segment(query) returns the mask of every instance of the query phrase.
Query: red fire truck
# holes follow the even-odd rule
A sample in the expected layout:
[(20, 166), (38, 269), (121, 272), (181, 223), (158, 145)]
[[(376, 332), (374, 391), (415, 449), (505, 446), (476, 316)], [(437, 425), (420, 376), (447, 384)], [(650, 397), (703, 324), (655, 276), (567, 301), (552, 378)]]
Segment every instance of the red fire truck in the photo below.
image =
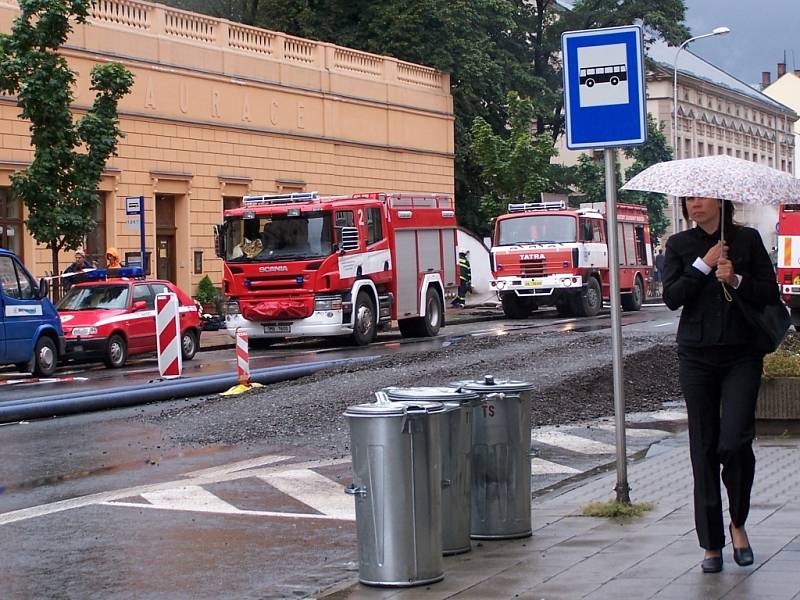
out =
[(778, 231), (777, 279), (781, 289), (783, 300), (790, 309), (792, 322), (796, 329), (800, 331), (800, 204), (789, 204), (780, 206)]
[[(610, 292), (605, 203), (582, 204), (580, 209), (570, 209), (562, 202), (509, 204), (507, 214), (499, 216), (496, 221), (490, 258), (493, 278), (491, 284), (498, 293), (505, 313), (509, 318), (524, 318), (541, 305), (554, 305), (562, 316), (594, 316), (601, 310), (603, 300), (608, 300)], [(651, 278), (653, 259), (646, 208), (638, 205), (617, 204), (618, 222), (621, 302), (625, 310), (638, 311), (642, 305), (646, 283)]]
[(324, 198), (315, 193), (244, 197), (242, 207), (224, 211), (224, 224), (216, 226), (217, 254), (224, 259), (223, 292), (227, 297), (226, 331), (233, 337), (238, 328), (247, 332), (249, 339), (266, 345), (280, 338), (306, 336), (349, 336), (356, 345), (369, 344), (378, 330), (396, 319), (403, 337), (435, 336), (444, 324), (446, 299), (454, 297), (457, 288), (456, 223), (453, 200), (447, 195), (376, 192)]

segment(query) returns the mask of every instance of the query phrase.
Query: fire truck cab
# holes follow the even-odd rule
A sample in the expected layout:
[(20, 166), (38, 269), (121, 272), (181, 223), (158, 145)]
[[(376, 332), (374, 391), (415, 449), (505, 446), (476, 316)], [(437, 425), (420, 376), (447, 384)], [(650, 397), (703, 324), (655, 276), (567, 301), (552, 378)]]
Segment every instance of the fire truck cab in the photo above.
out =
[(315, 193), (244, 197), (242, 207), (224, 211), (224, 223), (216, 227), (217, 253), (224, 260), (223, 293), (229, 298), (226, 311), (226, 330), (233, 337), (240, 328), (259, 346), (288, 337), (347, 336), (357, 345), (369, 344), (378, 330), (396, 319), (403, 337), (435, 336), (444, 324), (446, 299), (454, 297), (457, 286), (456, 220), (452, 198), (445, 195), (376, 192), (324, 198)]
[[(541, 305), (555, 306), (561, 316), (594, 316), (601, 310), (603, 300), (609, 300), (610, 286), (605, 203), (584, 204), (578, 209), (567, 208), (564, 202), (509, 204), (507, 214), (499, 216), (496, 220), (490, 257), (493, 280), (491, 284), (499, 295), (505, 314), (510, 318), (524, 318)], [(641, 308), (646, 287), (652, 272), (653, 259), (646, 208), (638, 205), (617, 204), (618, 222), (621, 302), (625, 310), (636, 311)]]
[(784, 302), (790, 309), (792, 322), (796, 330), (800, 330), (800, 204), (787, 204), (780, 206), (778, 228), (777, 278)]

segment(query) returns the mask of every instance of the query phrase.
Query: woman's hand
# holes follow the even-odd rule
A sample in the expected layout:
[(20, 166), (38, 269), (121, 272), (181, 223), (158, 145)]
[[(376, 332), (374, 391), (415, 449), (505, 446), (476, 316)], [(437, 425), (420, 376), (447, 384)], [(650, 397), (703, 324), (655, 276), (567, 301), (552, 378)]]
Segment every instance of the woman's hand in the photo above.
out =
[(721, 255), (722, 257), (724, 247), (722, 242), (720, 241), (709, 249), (705, 256), (702, 258), (703, 262), (707, 265), (712, 269), (716, 268)]

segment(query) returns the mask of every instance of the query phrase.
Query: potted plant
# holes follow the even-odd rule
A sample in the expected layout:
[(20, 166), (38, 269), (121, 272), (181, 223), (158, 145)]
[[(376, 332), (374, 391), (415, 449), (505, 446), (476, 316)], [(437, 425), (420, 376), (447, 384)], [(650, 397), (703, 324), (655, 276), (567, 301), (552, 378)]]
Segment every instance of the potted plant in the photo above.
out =
[(790, 332), (779, 348), (773, 353), (764, 357), (764, 365), (756, 412), (757, 420), (776, 421), (800, 421), (800, 335), (796, 332)]
[(219, 314), (219, 305), (220, 295), (218, 290), (213, 284), (209, 276), (205, 275), (198, 283), (197, 292), (195, 296), (196, 300), (201, 304), (203, 313), (214, 314)]

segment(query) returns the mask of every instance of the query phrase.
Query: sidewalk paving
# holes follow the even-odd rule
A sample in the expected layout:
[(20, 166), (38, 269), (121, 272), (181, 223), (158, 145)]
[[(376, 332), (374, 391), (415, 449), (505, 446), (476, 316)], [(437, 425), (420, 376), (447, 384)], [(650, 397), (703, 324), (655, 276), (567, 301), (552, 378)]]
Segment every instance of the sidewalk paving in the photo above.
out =
[(579, 516), (583, 506), (590, 502), (613, 499), (616, 471), (597, 476), (532, 500), (533, 536), (527, 539), (491, 542), (474, 542), (472, 552), (444, 559), (445, 579), (433, 585), (399, 589), (371, 588), (351, 580), (317, 596), (328, 600), (433, 599), (455, 598), (462, 599), (597, 600), (625, 598), (670, 600), (713, 599), (800, 600), (800, 472), (797, 467), (800, 439), (783, 437), (760, 438), (756, 441), (757, 471), (747, 528), (756, 559), (751, 567), (740, 567), (733, 562), (730, 544), (723, 550), (724, 568), (720, 574), (702, 574), (699, 565), (703, 552), (698, 546), (693, 524), (692, 485), (686, 432), (652, 446), (645, 459), (629, 464), (628, 473), (632, 502), (653, 502), (656, 508), (640, 518), (623, 523), (606, 519)]

